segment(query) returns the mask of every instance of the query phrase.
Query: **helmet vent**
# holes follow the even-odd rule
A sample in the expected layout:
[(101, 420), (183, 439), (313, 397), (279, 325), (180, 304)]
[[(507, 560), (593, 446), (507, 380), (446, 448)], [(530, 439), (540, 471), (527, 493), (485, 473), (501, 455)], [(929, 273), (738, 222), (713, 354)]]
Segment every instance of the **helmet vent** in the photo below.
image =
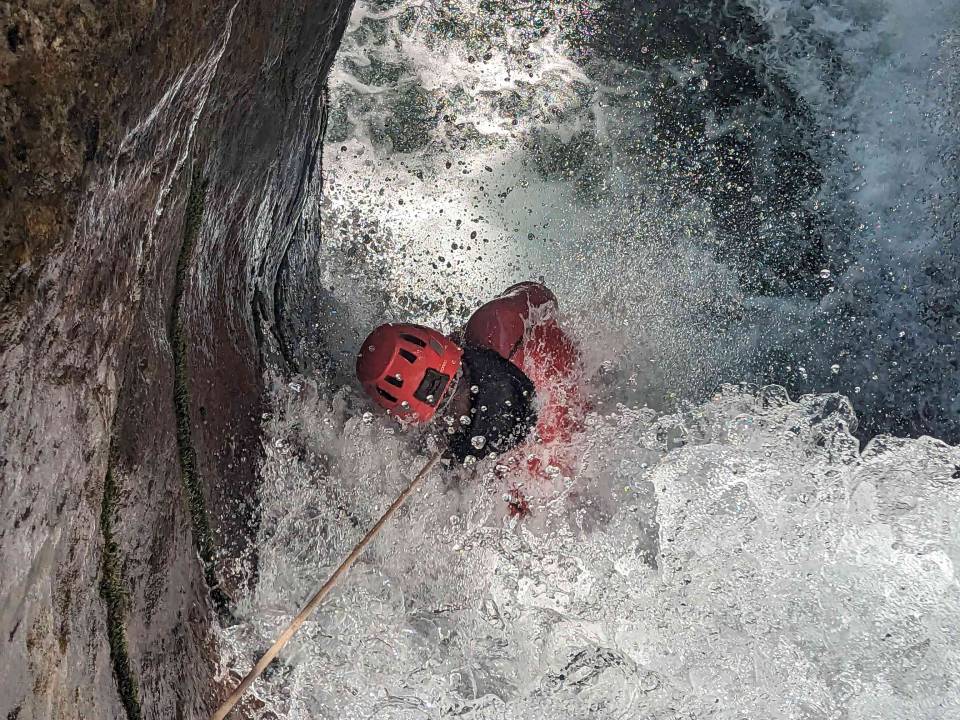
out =
[(441, 373), (431, 368), (428, 368), (420, 385), (414, 394), (416, 399), (426, 403), (431, 406), (436, 406), (439, 402), (447, 386), (450, 379), (449, 375)]
[(416, 362), (417, 357), (413, 353), (408, 350), (400, 348), (399, 355), (412, 364)]
[(377, 389), (378, 393), (387, 400), (393, 403), (397, 403), (397, 398), (384, 390), (378, 386)]
[(417, 346), (422, 348), (426, 347), (426, 342), (420, 338), (414, 335), (403, 333), (405, 334), (401, 334), (401, 338)]
[(402, 388), (403, 384), (402, 380), (394, 376), (389, 376), (389, 375), (384, 378), (386, 382), (387, 382), (395, 387)]

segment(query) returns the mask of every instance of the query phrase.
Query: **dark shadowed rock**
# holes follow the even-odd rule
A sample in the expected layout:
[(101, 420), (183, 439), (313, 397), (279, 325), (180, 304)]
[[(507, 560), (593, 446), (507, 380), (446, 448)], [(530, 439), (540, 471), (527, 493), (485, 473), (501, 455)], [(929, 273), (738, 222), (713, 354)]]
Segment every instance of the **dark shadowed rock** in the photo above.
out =
[[(59, 5), (30, 0), (0, 7), (0, 227), (3, 233), (0, 254), (0, 561), (4, 581), (0, 591), (0, 717), (204, 717), (222, 690), (214, 686), (216, 647), (211, 628), (217, 612), (228, 619), (231, 597), (256, 573), (250, 534), (256, 529), (255, 490), (266, 363), (275, 354), (272, 329), (273, 278), (318, 171), (323, 83), (351, 7), (347, 2), (191, 2)], [(187, 201), (202, 186), (202, 213)]]

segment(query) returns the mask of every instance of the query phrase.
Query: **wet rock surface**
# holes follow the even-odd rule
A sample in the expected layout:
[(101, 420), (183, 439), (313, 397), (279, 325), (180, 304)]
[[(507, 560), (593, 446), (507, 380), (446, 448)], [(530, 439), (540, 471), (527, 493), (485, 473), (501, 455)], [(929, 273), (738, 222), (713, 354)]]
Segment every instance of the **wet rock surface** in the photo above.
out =
[[(0, 225), (3, 229), (0, 329), (0, 560), (4, 581), (0, 593), (0, 717), (203, 717), (222, 690), (211, 687), (216, 651), (210, 631), (220, 593), (228, 599), (257, 571), (249, 541), (258, 523), (253, 507), (265, 371), (272, 357), (273, 277), (303, 211), (304, 189), (318, 172), (323, 82), (349, 13), (349, 3), (186, 2), (56, 6), (32, 1), (0, 7), (5, 40), (0, 55)], [(206, 518), (210, 552), (204, 557), (199, 518)], [(202, 213), (188, 200), (203, 188)]]

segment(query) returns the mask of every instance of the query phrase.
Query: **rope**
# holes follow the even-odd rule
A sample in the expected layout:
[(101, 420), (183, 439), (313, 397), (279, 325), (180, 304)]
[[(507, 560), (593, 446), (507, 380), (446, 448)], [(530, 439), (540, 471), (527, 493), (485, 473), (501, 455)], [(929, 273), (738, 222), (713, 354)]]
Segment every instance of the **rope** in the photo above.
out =
[(211, 720), (224, 720), (238, 701), (269, 664), (278, 654), (341, 578), (346, 573), (368, 545), (378, 534), (385, 524), (417, 488), (430, 471), (441, 458), (443, 452), (437, 451), (405, 489), (394, 501), (378, 521), (355, 547), (337, 569), (284, 630), (273, 644), (211, 717)]

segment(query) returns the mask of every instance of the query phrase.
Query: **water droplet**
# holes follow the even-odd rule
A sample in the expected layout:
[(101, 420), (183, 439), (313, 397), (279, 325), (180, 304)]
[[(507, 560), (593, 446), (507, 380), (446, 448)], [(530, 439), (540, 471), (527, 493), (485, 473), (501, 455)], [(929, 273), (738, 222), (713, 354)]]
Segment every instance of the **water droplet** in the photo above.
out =
[(469, 416), (465, 415), (461, 415), (459, 419), (460, 423), (465, 426), (469, 425), (471, 423), (471, 419)]
[(840, 369), (840, 365), (838, 364), (834, 364), (830, 367), (832, 374), (838, 374)]
[(395, 379), (403, 381), (401, 380), (403, 379), (401, 373), (396, 373), (395, 375)]
[(373, 414), (368, 411), (363, 413), (362, 417), (362, 421), (366, 424), (370, 424), (371, 423), (373, 419)]
[(409, 402), (404, 400), (404, 401), (401, 402), (401, 407), (404, 409), (408, 409), (411, 407), (410, 406)]
[(301, 385), (295, 382), (291, 382), (288, 386), (290, 390), (291, 390), (296, 393), (298, 393), (301, 391), (302, 387)]
[(819, 277), (823, 279), (829, 279), (831, 275), (831, 272), (829, 268), (823, 268), (825, 269), (821, 269), (819, 273)]
[(486, 442), (485, 436), (478, 436), (480, 435), (471, 437), (471, 445), (476, 449), (482, 449)]
[(473, 385), (470, 389), (471, 393), (475, 394), (479, 392), (479, 388), (477, 385)]
[(434, 404), (434, 395), (429, 393), (426, 397), (426, 402), (430, 404)]
[(641, 53), (643, 54), (647, 54), (649, 51), (648, 47), (647, 46), (643, 46), (641, 49)]
[(375, 346), (373, 345), (369, 345), (367, 349), (369, 352), (373, 352), (375, 350)]
[(475, 456), (471, 455), (467, 455), (464, 459), (464, 465), (467, 466), (474, 464), (477, 462), (477, 458)]

